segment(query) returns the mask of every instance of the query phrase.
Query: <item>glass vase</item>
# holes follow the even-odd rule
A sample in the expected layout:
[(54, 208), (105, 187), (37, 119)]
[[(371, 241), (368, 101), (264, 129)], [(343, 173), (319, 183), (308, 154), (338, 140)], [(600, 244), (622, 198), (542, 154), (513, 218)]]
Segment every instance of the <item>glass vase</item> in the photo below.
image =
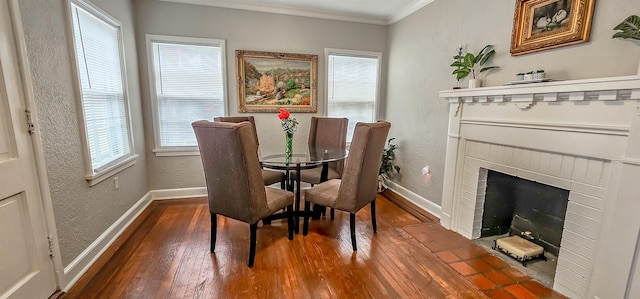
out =
[(285, 133), (285, 152), (286, 160), (289, 161), (291, 159), (293, 151), (293, 134), (291, 133)]

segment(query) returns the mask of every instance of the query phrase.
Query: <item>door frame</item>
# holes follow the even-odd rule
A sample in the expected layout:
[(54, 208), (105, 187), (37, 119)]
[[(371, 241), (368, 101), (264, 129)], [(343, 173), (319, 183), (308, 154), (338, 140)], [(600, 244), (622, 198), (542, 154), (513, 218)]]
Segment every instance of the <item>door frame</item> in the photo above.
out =
[(37, 115), (32, 76), (30, 71), (26, 44), (22, 21), (20, 13), (18, 0), (7, 0), (9, 5), (12, 26), (21, 78), (23, 96), (25, 103), (25, 107), (31, 111), (31, 116), (33, 124), (35, 128), (34, 133), (30, 135), (35, 161), (38, 181), (43, 211), (44, 212), (47, 235), (52, 238), (51, 243), (54, 255), (50, 258), (55, 272), (56, 284), (57, 289), (61, 290), (67, 283), (62, 262), (51, 196), (45, 161), (44, 148), (39, 128), (39, 120)]

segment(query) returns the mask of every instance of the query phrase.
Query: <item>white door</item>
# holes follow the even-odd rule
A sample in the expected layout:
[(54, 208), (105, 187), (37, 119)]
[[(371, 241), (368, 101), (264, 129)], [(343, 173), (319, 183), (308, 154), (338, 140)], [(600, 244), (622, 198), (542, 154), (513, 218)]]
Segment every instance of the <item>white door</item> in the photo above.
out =
[(28, 130), (24, 96), (13, 34), (8, 0), (0, 0), (0, 298), (47, 298), (56, 290), (53, 264), (49, 255), (49, 248), (43, 206), (40, 193), (33, 150)]

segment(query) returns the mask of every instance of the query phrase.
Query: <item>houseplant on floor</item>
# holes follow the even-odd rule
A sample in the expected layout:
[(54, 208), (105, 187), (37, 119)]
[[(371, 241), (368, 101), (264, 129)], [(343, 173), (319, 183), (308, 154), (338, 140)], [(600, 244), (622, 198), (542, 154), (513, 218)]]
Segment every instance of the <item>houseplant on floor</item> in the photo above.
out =
[(383, 181), (386, 179), (390, 179), (391, 176), (393, 176), (394, 172), (398, 174), (400, 173), (400, 167), (395, 164), (395, 151), (398, 147), (398, 145), (392, 142), (397, 138), (391, 138), (387, 141), (387, 145), (383, 151), (381, 165), (379, 170), (378, 185), (378, 192), (383, 192), (386, 188)]
[(480, 87), (482, 84), (481, 80), (477, 78), (478, 75), (489, 70), (498, 68), (498, 66), (493, 66), (481, 67), (496, 54), (492, 45), (488, 45), (475, 55), (471, 53), (467, 53), (464, 55), (457, 55), (453, 57), (455, 61), (449, 66), (457, 68), (451, 73), (455, 75), (457, 80), (461, 80), (471, 74), (471, 78), (469, 81), (469, 88), (473, 88)]

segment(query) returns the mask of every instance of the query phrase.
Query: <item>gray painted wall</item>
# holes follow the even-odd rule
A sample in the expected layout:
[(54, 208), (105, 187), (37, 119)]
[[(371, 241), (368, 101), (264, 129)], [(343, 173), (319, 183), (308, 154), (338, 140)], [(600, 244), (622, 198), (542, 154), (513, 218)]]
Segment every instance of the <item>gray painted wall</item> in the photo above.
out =
[[(318, 93), (319, 105), (317, 114), (305, 113), (293, 113), (300, 125), (293, 141), (297, 144), (306, 144), (311, 115), (324, 115), (326, 96), (324, 48), (331, 48), (383, 52), (383, 66), (386, 60), (387, 34), (387, 26), (361, 24), (229, 9), (171, 3), (152, 0), (138, 0), (134, 1), (136, 17), (136, 35), (138, 46), (142, 97), (150, 181), (150, 189), (201, 187), (205, 185), (200, 156), (164, 157), (157, 157), (151, 152), (155, 144), (154, 139), (150, 102), (145, 38), (145, 34), (157, 34), (224, 39), (226, 43), (227, 82), (228, 100), (227, 110), (229, 115), (238, 115), (235, 58), (235, 49), (310, 54), (319, 55), (318, 72)], [(275, 113), (255, 113), (261, 146), (280, 145), (284, 146), (284, 136)], [(384, 83), (381, 90), (381, 95), (385, 94)], [(382, 68), (382, 73), (386, 74), (386, 68)]]
[(137, 57), (133, 29), (133, 18), (131, 4), (129, 0), (97, 0), (92, 2), (122, 23), (124, 38), (128, 86), (135, 150), (140, 156), (135, 165), (117, 174), (120, 180), (120, 190), (114, 191), (112, 179), (108, 179), (90, 188), (85, 178), (85, 163), (82, 153), (82, 140), (79, 125), (79, 102), (74, 81), (75, 75), (72, 71), (70, 44), (70, 37), (67, 27), (67, 1), (30, 0), (20, 2), (20, 11), (24, 29), (30, 69), (32, 76), (36, 107), (43, 142), (48, 177), (63, 265), (67, 265), (122, 215), (149, 190), (147, 172), (139, 86)]
[[(497, 53), (492, 62), (501, 69), (486, 75), (485, 86), (497, 86), (513, 80), (516, 73), (540, 69), (544, 69), (551, 78), (563, 80), (632, 75), (636, 75), (640, 58), (640, 48), (637, 42), (610, 39), (614, 32), (612, 28), (633, 12), (637, 12), (639, 7), (636, 0), (596, 1), (590, 42), (514, 57), (509, 53), (515, 1), (491, 0), (437, 0), (413, 14), (389, 27), (389, 57), (387, 105), (385, 118), (393, 124), (389, 135), (398, 138), (400, 147), (397, 153), (397, 162), (402, 168), (402, 176), (393, 181), (440, 206), (441, 202), (448, 119), (448, 103), (438, 98), (438, 91), (449, 89), (455, 85), (455, 79), (451, 74), (450, 64), (458, 44), (463, 44), (468, 51), (475, 53), (488, 44), (494, 44)], [(432, 176), (429, 182), (422, 177), (420, 170), (425, 165), (431, 165)]]

